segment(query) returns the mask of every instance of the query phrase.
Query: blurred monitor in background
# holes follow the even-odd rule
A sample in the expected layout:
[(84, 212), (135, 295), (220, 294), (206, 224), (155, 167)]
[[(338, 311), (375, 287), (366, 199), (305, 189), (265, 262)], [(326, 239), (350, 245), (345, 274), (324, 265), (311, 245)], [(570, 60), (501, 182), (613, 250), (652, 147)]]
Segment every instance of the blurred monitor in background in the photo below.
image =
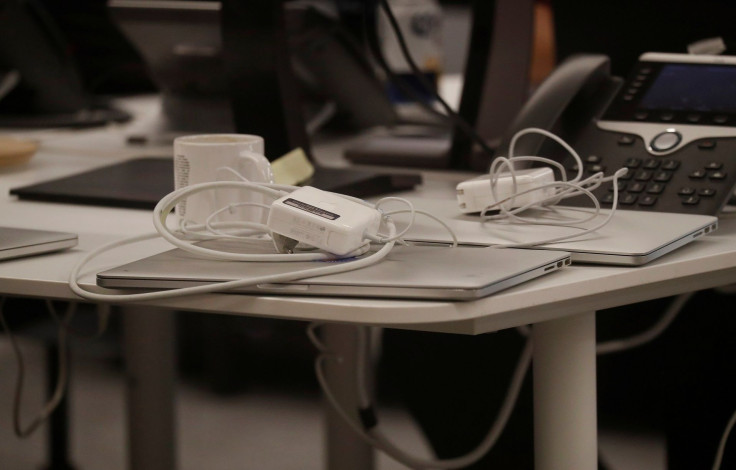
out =
[[(478, 171), (487, 171), (497, 146), (523, 104), (529, 96), (530, 84), (529, 78), (534, 36), (534, 0), (473, 0), (468, 3), (469, 33), (460, 103), (455, 116), (447, 114), (446, 125), (437, 132), (424, 132), (406, 133), (401, 128), (390, 129), (382, 134), (370, 135), (346, 150), (346, 158), (356, 163), (376, 164)], [(445, 37), (444, 41), (453, 41), (453, 37)]]
[[(124, 121), (130, 118), (128, 114), (109, 107), (102, 95), (118, 92), (130, 92), (132, 87), (141, 86), (148, 90), (152, 90), (151, 81), (146, 81), (145, 73), (128, 73), (125, 64), (140, 64), (134, 52), (112, 26), (99, 2), (81, 1), (58, 2), (35, 0), (3, 0), (0, 4), (0, 127), (43, 127), (100, 125), (112, 121)], [(137, 81), (131, 80), (132, 75), (142, 77)]]
[(226, 132), (234, 131), (256, 133), (265, 137), (269, 155), (277, 155), (297, 146), (307, 147), (306, 135), (327, 124), (353, 129), (395, 122), (396, 118), (393, 108), (360, 47), (346, 31), (334, 11), (303, 2), (266, 2), (233, 0), (224, 2), (151, 0), (144, 2), (132, 0), (112, 0), (109, 5), (111, 15), (133, 45), (140, 51), (162, 93), (164, 114), (169, 131)]
[(224, 69), (220, 25), (220, 2), (151, 0), (143, 2), (134, 0), (114, 0), (109, 3), (109, 11), (115, 22), (142, 57), (161, 93), (163, 116), (166, 121), (163, 125), (164, 130), (179, 132), (231, 132), (235, 130)]

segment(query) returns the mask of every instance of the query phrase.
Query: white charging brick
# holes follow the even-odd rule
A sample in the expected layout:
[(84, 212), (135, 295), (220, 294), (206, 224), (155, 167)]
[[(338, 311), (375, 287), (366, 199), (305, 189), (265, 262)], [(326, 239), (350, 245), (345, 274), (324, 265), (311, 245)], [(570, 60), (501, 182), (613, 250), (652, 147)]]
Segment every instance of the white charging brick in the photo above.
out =
[(345, 255), (359, 248), (366, 243), (366, 235), (375, 236), (378, 232), (381, 220), (381, 213), (376, 209), (347, 199), (341, 196), (311, 187), (303, 187), (279, 199), (272, 204), (267, 223), (271, 231), (288, 238), (311, 245), (337, 255)]
[[(491, 191), (490, 175), (487, 174), (459, 183), (456, 188), (459, 208), (464, 213), (475, 213), (483, 211), (488, 206), (497, 202)], [(554, 175), (551, 168), (537, 168), (515, 171), (517, 194), (554, 181)], [(555, 192), (554, 187), (550, 186), (521, 195), (516, 196), (509, 208), (520, 207), (553, 196)], [(499, 201), (503, 201), (514, 194), (514, 184), (510, 173), (501, 173), (496, 182), (496, 192)]]

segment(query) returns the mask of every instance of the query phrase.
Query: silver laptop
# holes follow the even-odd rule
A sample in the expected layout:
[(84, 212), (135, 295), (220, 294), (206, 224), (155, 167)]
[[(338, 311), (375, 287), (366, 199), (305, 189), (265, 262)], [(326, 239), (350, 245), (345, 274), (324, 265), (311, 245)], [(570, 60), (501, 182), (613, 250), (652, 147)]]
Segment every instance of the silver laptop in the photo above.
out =
[[(372, 266), (348, 272), (276, 284), (263, 284), (237, 289), (239, 293), (308, 295), (323, 296), (357, 296), (361, 297), (459, 300), (477, 299), (560, 269), (570, 263), (569, 254), (564, 252), (503, 249), (481, 247), (396, 246), (385, 259)], [(133, 288), (162, 289), (177, 288), (312, 268), (319, 262), (237, 262), (208, 260), (195, 257), (179, 249), (175, 249), (99, 273), (96, 284), (109, 288)]]
[(70, 233), (40, 230), (5, 227), (0, 227), (0, 260), (22, 257), (66, 249), (77, 245), (78, 239), (76, 234)]
[[(546, 250), (563, 250), (571, 253), (572, 262), (633, 266), (645, 264), (690, 242), (717, 229), (717, 217), (703, 215), (617, 210), (609, 224), (597, 231), (572, 240), (534, 247)], [(447, 199), (415, 199), (409, 198), (417, 209), (425, 210), (440, 218), (452, 228), (461, 244), (484, 246), (501, 244), (531, 242), (573, 233), (581, 229), (544, 225), (528, 225), (482, 222), (478, 215), (464, 215), (460, 213), (456, 201)], [(421, 216), (417, 216), (414, 224), (404, 239), (425, 242), (447, 242), (450, 238), (448, 232), (437, 223)], [(561, 208), (558, 214), (545, 216), (557, 220), (566, 217), (580, 217), (581, 208)], [(608, 210), (602, 210), (600, 215), (585, 226), (595, 226), (607, 216)], [(543, 215), (539, 212), (530, 215)]]

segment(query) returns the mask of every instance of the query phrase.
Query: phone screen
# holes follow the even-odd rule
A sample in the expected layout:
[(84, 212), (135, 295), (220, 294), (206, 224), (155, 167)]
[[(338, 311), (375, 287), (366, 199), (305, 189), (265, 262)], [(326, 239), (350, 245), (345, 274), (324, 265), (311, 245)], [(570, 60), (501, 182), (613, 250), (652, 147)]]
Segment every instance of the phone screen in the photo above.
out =
[(691, 64), (669, 64), (662, 67), (658, 75), (640, 101), (638, 108), (679, 111), (732, 113), (736, 112), (736, 67), (730, 66)]

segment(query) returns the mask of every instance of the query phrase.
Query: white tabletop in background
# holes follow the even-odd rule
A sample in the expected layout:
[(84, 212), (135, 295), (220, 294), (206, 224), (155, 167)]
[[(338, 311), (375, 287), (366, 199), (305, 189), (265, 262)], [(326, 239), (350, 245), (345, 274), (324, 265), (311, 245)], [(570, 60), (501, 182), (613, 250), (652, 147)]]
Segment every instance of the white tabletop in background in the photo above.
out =
[[(263, 296), (224, 294), (202, 295), (149, 303), (185, 310), (262, 316), (297, 320), (371, 324), (391, 327), (475, 334), (699, 289), (736, 283), (736, 220), (723, 219), (718, 231), (643, 267), (573, 266), (477, 301), (454, 302)], [(0, 262), (0, 294), (68, 299), (75, 298), (66, 283), (72, 267), (82, 254), (108, 241), (153, 231), (150, 212), (146, 211), (63, 204), (20, 201), (7, 195), (10, 188), (69, 174), (141, 155), (168, 155), (169, 147), (137, 147), (124, 145), (129, 133), (145, 131), (145, 119), (133, 125), (81, 131), (59, 131), (31, 134), (41, 142), (41, 150), (28, 164), (17, 167), (0, 168), (0, 211), (3, 225), (75, 232), (79, 234), (79, 246), (60, 253)], [(82, 282), (94, 285), (94, 271), (127, 262), (170, 248), (165, 242), (158, 240), (109, 253), (93, 263)], [(468, 175), (427, 173), (424, 184), (417, 192), (420, 196), (453, 198), (454, 184)]]

